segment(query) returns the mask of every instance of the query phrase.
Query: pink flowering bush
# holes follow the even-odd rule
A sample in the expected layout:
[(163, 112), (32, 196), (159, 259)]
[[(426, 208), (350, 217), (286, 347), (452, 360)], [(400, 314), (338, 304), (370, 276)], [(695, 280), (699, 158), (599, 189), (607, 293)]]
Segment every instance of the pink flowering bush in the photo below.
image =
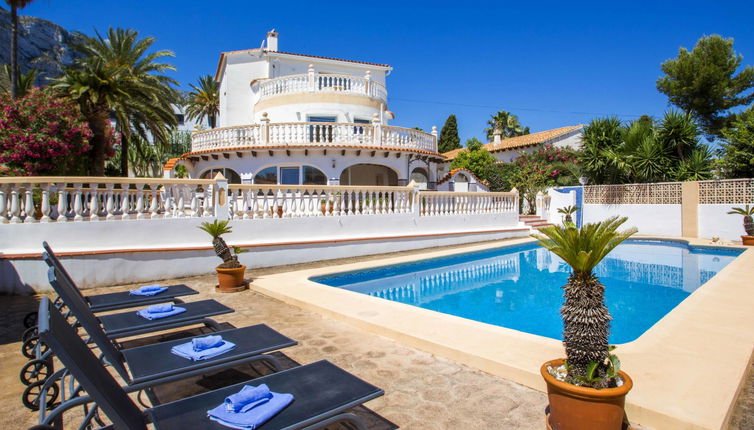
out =
[(81, 114), (78, 104), (57, 95), (50, 89), (33, 89), (24, 97), (14, 100), (5, 94), (0, 94), (0, 165), (5, 166), (4, 173), (15, 176), (28, 175), (68, 175), (80, 173), (85, 170), (85, 161), (88, 157), (82, 156), (90, 149), (89, 140), (92, 135), (90, 128)]

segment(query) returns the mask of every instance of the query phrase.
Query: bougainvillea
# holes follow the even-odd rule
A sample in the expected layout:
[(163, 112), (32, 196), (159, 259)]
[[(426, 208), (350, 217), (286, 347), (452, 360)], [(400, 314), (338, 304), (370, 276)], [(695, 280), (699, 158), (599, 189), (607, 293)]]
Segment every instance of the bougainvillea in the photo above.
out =
[(82, 157), (89, 149), (89, 140), (92, 134), (76, 103), (58, 96), (51, 89), (34, 89), (25, 96), (14, 101), (6, 94), (0, 95), (0, 162), (6, 169), (4, 174), (17, 175), (69, 175), (81, 172), (88, 157)]

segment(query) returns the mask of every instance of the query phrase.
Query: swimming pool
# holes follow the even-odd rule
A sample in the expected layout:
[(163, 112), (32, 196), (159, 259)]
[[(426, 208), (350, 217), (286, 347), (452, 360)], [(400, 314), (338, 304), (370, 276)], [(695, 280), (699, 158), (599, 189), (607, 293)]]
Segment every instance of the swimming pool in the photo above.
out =
[[(523, 244), (349, 272), (313, 277), (312, 281), (414, 306), (556, 339), (561, 339), (562, 323), (559, 312), (563, 300), (561, 286), (565, 284), (570, 270), (560, 258), (533, 243)], [(609, 342), (619, 344), (634, 341), (682, 301), (739, 255), (742, 250), (691, 246), (681, 242), (646, 240), (628, 240), (611, 252), (595, 270), (606, 288), (606, 301), (613, 318)]]

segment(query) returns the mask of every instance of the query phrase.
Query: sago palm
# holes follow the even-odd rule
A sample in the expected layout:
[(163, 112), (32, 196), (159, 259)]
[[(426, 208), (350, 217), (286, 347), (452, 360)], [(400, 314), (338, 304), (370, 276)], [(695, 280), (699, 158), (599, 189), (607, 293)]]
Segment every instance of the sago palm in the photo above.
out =
[(748, 204), (744, 207), (736, 207), (731, 209), (727, 214), (742, 215), (744, 218), (743, 222), (745, 231), (748, 236), (754, 236), (754, 206), (750, 207)]
[(186, 103), (186, 111), (188, 119), (193, 120), (197, 119), (201, 120), (206, 117), (208, 120), (210, 128), (215, 128), (217, 115), (219, 114), (219, 85), (210, 75), (206, 75), (199, 78), (199, 86), (191, 85), (192, 90), (189, 94)]
[(587, 224), (578, 229), (573, 223), (562, 226), (551, 226), (540, 229), (540, 234), (532, 235), (539, 240), (538, 244), (562, 258), (572, 268), (572, 272), (563, 288), (565, 299), (561, 312), (564, 324), (563, 341), (566, 352), (568, 373), (571, 381), (594, 380), (593, 388), (605, 388), (613, 382), (604, 377), (608, 374), (610, 350), (608, 342), (611, 317), (605, 303), (604, 293), (605, 287), (594, 274), (594, 268), (618, 245), (637, 231), (634, 227), (625, 231), (617, 231), (627, 218), (611, 217), (601, 222)]
[(213, 240), (213, 246), (217, 256), (221, 258), (224, 262), (218, 267), (225, 268), (236, 268), (241, 267), (236, 255), (232, 254), (230, 249), (222, 237), (223, 234), (227, 234), (232, 232), (232, 228), (228, 225), (229, 221), (225, 220), (221, 221), (216, 219), (212, 222), (204, 222), (198, 227), (212, 236)]
[(573, 223), (572, 217), (579, 209), (579, 207), (575, 205), (570, 205), (565, 207), (557, 209), (557, 212), (564, 215), (564, 223)]

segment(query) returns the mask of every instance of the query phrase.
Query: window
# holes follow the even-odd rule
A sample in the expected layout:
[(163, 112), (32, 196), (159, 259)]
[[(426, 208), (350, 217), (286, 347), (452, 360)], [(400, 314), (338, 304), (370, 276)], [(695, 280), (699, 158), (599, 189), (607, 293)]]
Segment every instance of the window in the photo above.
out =
[(300, 177), (299, 175), (300, 171), (300, 167), (281, 167), (280, 170), (280, 183), (286, 185), (298, 185)]
[(337, 117), (333, 116), (309, 116), (308, 119), (309, 122), (336, 122)]
[(309, 166), (272, 166), (264, 169), (255, 175), (254, 180), (254, 184), (271, 184), (294, 185), (327, 185), (327, 177), (323, 172), (315, 167)]
[(417, 168), (412, 171), (412, 172), (410, 176), (411, 180), (415, 181), (417, 183), (426, 183), (428, 182), (428, 178), (425, 170), (421, 168)]
[[(309, 142), (333, 142), (333, 133), (332, 126), (327, 124), (309, 124)], [(336, 121), (336, 117), (332, 116), (308, 116), (308, 122), (324, 123), (333, 123)]]
[(184, 125), (185, 123), (185, 119), (184, 114), (174, 114), (176, 120), (178, 125)]
[[(354, 126), (354, 134), (359, 135), (363, 135), (364, 133), (364, 127), (362, 126)], [(364, 119), (354, 118), (353, 122), (357, 124), (370, 124), (371, 122), (370, 120)]]
[(327, 178), (323, 172), (316, 168), (309, 166), (303, 166), (303, 185), (327, 185)]
[(254, 178), (254, 184), (277, 184), (277, 167), (268, 167), (259, 172)]
[(216, 169), (210, 169), (203, 172), (200, 176), (201, 179), (211, 179), (215, 177), (217, 173), (221, 173), (228, 181), (228, 183), (239, 184), (241, 183), (241, 178), (234, 170), (226, 168), (220, 168)]

